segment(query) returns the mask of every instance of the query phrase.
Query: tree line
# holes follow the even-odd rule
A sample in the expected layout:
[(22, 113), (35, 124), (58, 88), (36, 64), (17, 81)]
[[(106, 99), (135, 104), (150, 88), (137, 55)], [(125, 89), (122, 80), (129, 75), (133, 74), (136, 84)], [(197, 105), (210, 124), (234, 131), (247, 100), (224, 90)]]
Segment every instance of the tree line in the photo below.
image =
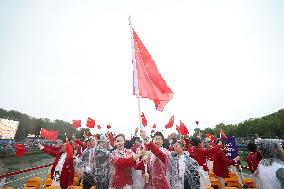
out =
[[(200, 131), (204, 134), (212, 134), (217, 137), (221, 128), (228, 136), (243, 137), (248, 137), (252, 135), (257, 134), (263, 138), (284, 138), (284, 108), (278, 111), (269, 115), (258, 118), (253, 118), (249, 119), (237, 124), (229, 124), (227, 125), (222, 123), (218, 124), (213, 128), (206, 128)], [(33, 134), (39, 137), (41, 128), (45, 128), (49, 130), (59, 130), (59, 139), (64, 139), (66, 132), (67, 137), (71, 137), (73, 132), (77, 138), (82, 138), (84, 132), (90, 133), (89, 129), (82, 129), (78, 130), (74, 129), (70, 123), (62, 120), (57, 119), (53, 121), (47, 118), (35, 118), (23, 113), (16, 111), (12, 110), (8, 111), (0, 108), (0, 118), (10, 120), (19, 121), (19, 125), (15, 137), (16, 141), (25, 139), (28, 134)], [(195, 129), (196, 132), (201, 129)]]
[(215, 136), (219, 136), (219, 133), (221, 129), (224, 131), (227, 136), (243, 137), (247, 137), (254, 136), (256, 133), (259, 137), (264, 138), (284, 138), (284, 109), (280, 109), (280, 110), (271, 114), (264, 116), (260, 118), (251, 118), (240, 123), (236, 124), (227, 124), (221, 123), (216, 125), (215, 128), (207, 128), (203, 130), (200, 131), (203, 133), (209, 133), (214, 135)]

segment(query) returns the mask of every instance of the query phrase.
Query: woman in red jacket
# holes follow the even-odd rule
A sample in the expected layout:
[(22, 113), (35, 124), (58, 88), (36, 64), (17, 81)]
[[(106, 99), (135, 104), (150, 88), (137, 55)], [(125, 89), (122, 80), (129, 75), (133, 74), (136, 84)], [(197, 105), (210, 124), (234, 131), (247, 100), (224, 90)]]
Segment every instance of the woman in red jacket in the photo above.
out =
[(132, 153), (132, 151), (124, 148), (125, 140), (125, 139), (124, 135), (120, 134), (115, 137), (115, 145), (117, 149), (113, 151), (110, 155), (110, 184), (109, 188), (112, 189), (132, 189), (132, 183), (131, 168), (135, 165), (135, 161), (146, 153), (144, 152), (146, 151), (142, 150), (136, 154)]

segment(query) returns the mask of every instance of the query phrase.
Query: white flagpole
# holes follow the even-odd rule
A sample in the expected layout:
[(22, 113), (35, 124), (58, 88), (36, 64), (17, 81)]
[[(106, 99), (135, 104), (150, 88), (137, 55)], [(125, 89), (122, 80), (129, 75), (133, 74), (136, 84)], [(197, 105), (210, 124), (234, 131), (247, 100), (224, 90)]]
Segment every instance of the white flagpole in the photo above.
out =
[[(138, 79), (138, 75), (136, 65), (135, 51), (134, 46), (133, 30), (132, 25), (131, 17), (130, 15), (128, 19), (129, 21), (130, 31), (131, 35), (131, 39), (132, 55), (132, 59), (134, 75), (134, 84), (135, 92), (137, 100), (138, 106), (139, 120), (140, 130), (143, 130), (142, 123), (141, 112), (140, 99), (139, 92)], [(144, 164), (144, 168), (145, 174), (149, 175), (148, 174), (147, 169), (147, 164)], [(142, 138), (142, 145), (144, 148), (144, 141)], [(146, 180), (145, 179), (145, 183), (147, 183), (150, 181)]]
[(130, 31), (131, 35), (131, 39), (132, 55), (132, 59), (134, 75), (134, 84), (135, 92), (138, 104), (139, 121), (139, 125), (141, 130), (143, 129), (142, 124), (141, 113), (140, 98), (139, 93), (138, 80), (138, 76), (136, 66), (135, 50), (134, 45), (133, 31), (131, 17), (130, 15), (128, 19), (129, 21)]

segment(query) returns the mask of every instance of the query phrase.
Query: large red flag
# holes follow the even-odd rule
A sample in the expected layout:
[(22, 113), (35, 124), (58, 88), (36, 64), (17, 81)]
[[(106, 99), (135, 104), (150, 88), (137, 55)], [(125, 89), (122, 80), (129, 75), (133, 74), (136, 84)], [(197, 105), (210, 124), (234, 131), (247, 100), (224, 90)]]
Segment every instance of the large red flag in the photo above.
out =
[(165, 126), (166, 130), (167, 129), (172, 127), (174, 123), (174, 114), (170, 119), (169, 121)]
[(53, 141), (57, 140), (59, 132), (60, 131), (50, 131), (44, 128), (41, 128), (40, 135), (45, 138), (51, 141)]
[(92, 128), (94, 128), (95, 124), (95, 120), (89, 117), (88, 116), (87, 125), (86, 123), (87, 127)]
[[(139, 93), (138, 95), (144, 98), (147, 98), (154, 101), (156, 109), (162, 112), (164, 108), (167, 103), (171, 100), (173, 96), (173, 92), (172, 91), (167, 85), (165, 81), (162, 77), (157, 68), (154, 61), (146, 48), (134, 30), (133, 29), (134, 46), (135, 52), (136, 66), (138, 81), (138, 85)], [(135, 93), (135, 87), (134, 89), (134, 95)]]
[(180, 121), (180, 125), (179, 130), (181, 135), (188, 135), (189, 133), (184, 123)]
[(141, 117), (142, 121), (142, 124), (144, 127), (147, 126), (147, 120), (143, 112), (142, 113)]
[(80, 127), (81, 127), (81, 120), (73, 120), (73, 122), (72, 127), (76, 129)]
[(16, 157), (20, 157), (23, 156), (26, 151), (26, 149), (24, 145), (25, 144), (15, 144), (16, 152)]

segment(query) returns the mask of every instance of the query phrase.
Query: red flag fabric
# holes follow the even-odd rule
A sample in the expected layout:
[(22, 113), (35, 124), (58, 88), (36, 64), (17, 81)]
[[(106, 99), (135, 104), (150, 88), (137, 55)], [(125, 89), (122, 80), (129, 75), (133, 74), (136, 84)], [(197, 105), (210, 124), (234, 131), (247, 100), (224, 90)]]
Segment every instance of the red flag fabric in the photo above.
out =
[(26, 151), (26, 149), (24, 145), (25, 144), (15, 144), (16, 152), (16, 157), (20, 157), (23, 156)]
[(172, 127), (174, 123), (174, 114), (170, 119), (169, 121), (165, 126), (166, 130), (167, 129)]
[(111, 125), (107, 125), (107, 129), (110, 129), (111, 127)]
[(73, 120), (73, 122), (72, 127), (76, 129), (80, 127), (81, 127), (81, 120)]
[(196, 121), (196, 125), (198, 126), (199, 122), (200, 121)]
[(151, 130), (151, 134), (155, 133), (155, 130)]
[(84, 130), (83, 137), (86, 138), (88, 137), (88, 135)]
[(73, 159), (73, 149), (67, 137), (66, 138), (66, 148), (67, 158), (72, 159)]
[(211, 134), (206, 134), (206, 137), (211, 140), (216, 140), (216, 138)]
[(107, 132), (107, 137), (110, 141), (111, 146), (114, 146), (115, 134), (114, 134), (111, 132)]
[(156, 128), (156, 124), (154, 122), (154, 126), (153, 124), (152, 129), (155, 129)]
[(97, 125), (98, 129), (101, 129), (101, 126), (99, 125)]
[(180, 130), (178, 125), (176, 125), (176, 130), (180, 135)]
[(95, 120), (89, 117), (88, 117), (87, 121), (87, 125), (86, 123), (87, 127), (92, 128), (94, 128), (95, 124)]
[(44, 128), (41, 128), (40, 135), (45, 138), (51, 141), (53, 141), (57, 140), (59, 132), (60, 131), (50, 131)]
[[(163, 111), (164, 108), (167, 103), (173, 98), (173, 94), (172, 90), (168, 87), (165, 81), (162, 77), (158, 70), (157, 66), (156, 66), (154, 61), (146, 48), (134, 30), (133, 29), (134, 46), (135, 52), (136, 66), (138, 81), (138, 85), (139, 93), (138, 95), (144, 98), (147, 98), (154, 101), (156, 109), (159, 111)], [(134, 90), (134, 95), (136, 95), (135, 92), (135, 87)]]
[(222, 129), (220, 129), (221, 138), (222, 138), (226, 140), (227, 140), (227, 137)]
[(147, 120), (143, 112), (142, 113), (141, 117), (142, 121), (142, 124), (144, 127), (147, 126)]
[(179, 128), (181, 136), (182, 135), (188, 135), (189, 133), (184, 123), (180, 121), (180, 127)]

